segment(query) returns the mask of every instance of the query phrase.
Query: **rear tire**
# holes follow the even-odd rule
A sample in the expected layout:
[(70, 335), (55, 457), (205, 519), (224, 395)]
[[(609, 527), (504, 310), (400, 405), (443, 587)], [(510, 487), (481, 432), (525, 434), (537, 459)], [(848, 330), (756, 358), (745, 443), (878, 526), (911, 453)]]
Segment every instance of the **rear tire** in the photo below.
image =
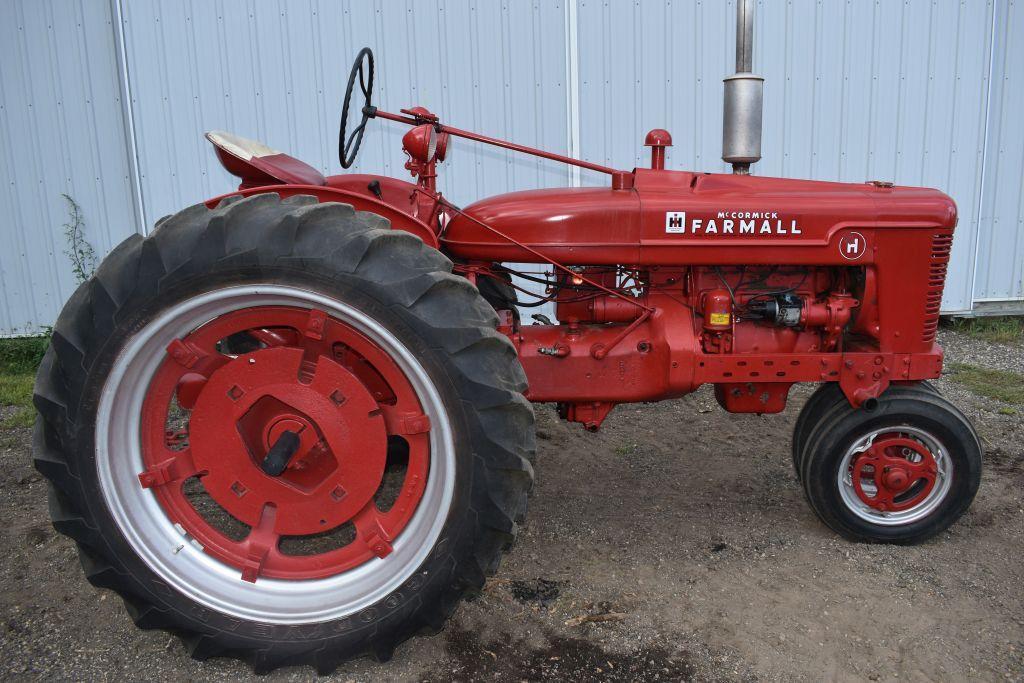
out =
[(850, 540), (909, 544), (921, 542), (947, 529), (970, 507), (980, 482), (982, 462), (980, 442), (969, 420), (954, 406), (931, 388), (898, 384), (879, 397), (876, 409), (869, 411), (838, 403), (809, 427), (802, 463), (802, 483), (813, 510), (826, 525)]
[(477, 280), (477, 287), (482, 297), (497, 311), (508, 310), (511, 314), (514, 325), (518, 326), (520, 319), (520, 314), (517, 306), (518, 302), (516, 290), (511, 283), (511, 276), (507, 273), (500, 272), (492, 276), (480, 276)]
[[(138, 627), (167, 629), (180, 636), (195, 659), (226, 655), (248, 661), (257, 672), (306, 663), (327, 674), (345, 659), (367, 654), (386, 660), (400, 642), (421, 631), (438, 631), (466, 593), (480, 588), (514, 538), (532, 484), (533, 410), (521, 394), (527, 384), (513, 346), (495, 330), (495, 314), (467, 281), (450, 273), (451, 262), (410, 234), (391, 230), (385, 220), (341, 204), (267, 194), (226, 199), (215, 209), (195, 206), (163, 221), (149, 238), (133, 237), (118, 246), (64, 307), (38, 374), (34, 401), (39, 412), (34, 443), (36, 468), (49, 480), (53, 526), (76, 541), (89, 582), (119, 592)], [(190, 475), (232, 516), (235, 503), (216, 498), (212, 480), (226, 475), (238, 499), (274, 491), (241, 542), (213, 533), (214, 544), (199, 542), (206, 521), (176, 525), (180, 491), (185, 489), (183, 451), (197, 466), (208, 441), (237, 440), (243, 424), (277, 409), (277, 387), (300, 404), (298, 434), (313, 434), (313, 445), (289, 452), (300, 461), (282, 475), (256, 471), (265, 446), (248, 443), (230, 472), (217, 462)], [(355, 540), (316, 558), (353, 557), (351, 568), (284, 554), (282, 541), (315, 514), (323, 530), (341, 523), (329, 512), (356, 500), (355, 489), (323, 484), (343, 476), (371, 497), (376, 474), (366, 462), (383, 462), (380, 452), (337, 451), (337, 419), (368, 427), (346, 433), (368, 444), (386, 431), (389, 455), (394, 432), (426, 455), (423, 481), (407, 466), (398, 495), (410, 494), (384, 512), (373, 497), (354, 515)], [(202, 351), (201, 331), (250, 312), (254, 316), (273, 313), (281, 320), (307, 320), (257, 348)], [(150, 448), (147, 415), (171, 413), (158, 392), (166, 375), (180, 405), (191, 405), (183, 450), (171, 452), (169, 441)], [(274, 374), (302, 348), (304, 361), (234, 423), (203, 407), (241, 403), (245, 382)], [(333, 405), (311, 394), (326, 372), (340, 389), (330, 395)], [(350, 348), (325, 335), (323, 324), (354, 340)], [(153, 467), (146, 458), (152, 449), (171, 458)], [(316, 421), (323, 403), (341, 417)], [(188, 378), (200, 389), (196, 400), (182, 392)], [(229, 391), (211, 389), (230, 372)], [(280, 422), (250, 431), (269, 436)], [(365, 366), (384, 374), (385, 390)], [(397, 412), (394, 406), (418, 406), (419, 412)], [(391, 389), (398, 398), (372, 399)], [(297, 507), (309, 498), (318, 511)]]

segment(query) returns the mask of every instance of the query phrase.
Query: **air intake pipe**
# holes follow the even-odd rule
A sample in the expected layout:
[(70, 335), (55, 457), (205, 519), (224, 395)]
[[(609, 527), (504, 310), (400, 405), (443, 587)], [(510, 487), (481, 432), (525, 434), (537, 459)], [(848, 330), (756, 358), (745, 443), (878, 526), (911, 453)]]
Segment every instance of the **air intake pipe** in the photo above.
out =
[(734, 174), (750, 174), (750, 165), (761, 159), (763, 78), (752, 73), (754, 8), (756, 0), (737, 0), (736, 73), (724, 79), (723, 161), (732, 165)]

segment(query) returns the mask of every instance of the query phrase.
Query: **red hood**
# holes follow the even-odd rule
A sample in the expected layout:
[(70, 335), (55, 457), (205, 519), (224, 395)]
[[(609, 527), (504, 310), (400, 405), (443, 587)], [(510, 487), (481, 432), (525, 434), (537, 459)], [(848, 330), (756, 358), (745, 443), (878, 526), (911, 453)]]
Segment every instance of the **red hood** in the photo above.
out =
[[(707, 254), (707, 247), (742, 246), (759, 248), (765, 251), (752, 262), (815, 262), (809, 251), (799, 250), (796, 261), (775, 251), (791, 247), (824, 247), (832, 242), (838, 232), (850, 228), (869, 230), (880, 228), (951, 228), (956, 222), (956, 206), (948, 196), (933, 189), (786, 179), (637, 169), (633, 189), (589, 188), (548, 189), (509, 193), (478, 201), (465, 209), (467, 214), (508, 236), (559, 261), (572, 264), (646, 263), (653, 264), (709, 262), (706, 257), (695, 260), (694, 247)], [(456, 216), (450, 223), (442, 241), (453, 255), (467, 259), (537, 262), (539, 258), (463, 216)]]

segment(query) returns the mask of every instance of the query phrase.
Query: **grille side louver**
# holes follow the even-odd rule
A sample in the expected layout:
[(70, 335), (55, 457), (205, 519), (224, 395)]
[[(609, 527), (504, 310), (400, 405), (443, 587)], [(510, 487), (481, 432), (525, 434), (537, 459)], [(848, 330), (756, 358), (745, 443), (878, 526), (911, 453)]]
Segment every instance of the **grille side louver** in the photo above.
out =
[(937, 332), (943, 289), (946, 277), (953, 236), (947, 232), (933, 235), (930, 258), (930, 264), (925, 302), (925, 318), (922, 336), (922, 340), (926, 342), (933, 342)]

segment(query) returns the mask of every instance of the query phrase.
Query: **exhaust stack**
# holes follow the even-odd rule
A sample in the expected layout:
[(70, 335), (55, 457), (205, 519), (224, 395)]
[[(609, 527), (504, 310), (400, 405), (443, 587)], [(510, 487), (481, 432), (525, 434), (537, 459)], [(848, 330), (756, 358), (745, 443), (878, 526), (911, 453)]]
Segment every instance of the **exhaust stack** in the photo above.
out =
[(735, 174), (750, 174), (750, 165), (761, 159), (763, 78), (752, 73), (753, 47), (753, 25), (755, 0), (737, 0), (736, 73), (724, 79), (723, 161), (731, 164)]

